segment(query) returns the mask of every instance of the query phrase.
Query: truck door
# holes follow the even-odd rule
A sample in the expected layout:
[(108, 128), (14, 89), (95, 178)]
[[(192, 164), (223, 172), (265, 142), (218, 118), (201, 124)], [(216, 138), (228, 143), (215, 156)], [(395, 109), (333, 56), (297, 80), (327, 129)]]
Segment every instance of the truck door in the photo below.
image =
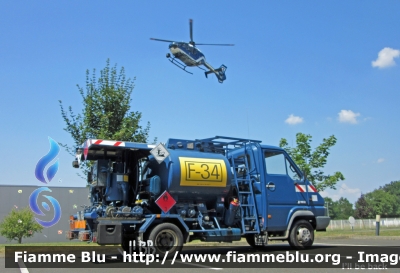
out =
[(283, 151), (270, 149), (263, 149), (266, 174), (266, 190), (268, 210), (268, 231), (281, 231), (286, 230), (290, 210), (299, 204), (298, 195), (295, 189), (295, 182), (300, 179), (299, 173), (294, 166), (290, 162)]

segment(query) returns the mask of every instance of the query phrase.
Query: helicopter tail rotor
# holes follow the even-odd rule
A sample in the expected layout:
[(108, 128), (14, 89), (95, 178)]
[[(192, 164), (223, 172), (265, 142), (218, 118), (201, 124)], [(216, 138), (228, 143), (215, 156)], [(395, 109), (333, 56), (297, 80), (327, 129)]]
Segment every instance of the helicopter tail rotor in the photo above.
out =
[(225, 65), (221, 65), (218, 69), (212, 69), (210, 65), (209, 69), (210, 68), (211, 68), (210, 70), (205, 72), (206, 79), (207, 77), (208, 79), (208, 74), (216, 73), (215, 74), (219, 82), (219, 83), (223, 83), (223, 81), (227, 79), (226, 78), (225, 72), (227, 68)]
[(225, 72), (227, 68), (226, 66), (222, 64), (217, 70), (216, 68), (216, 75), (218, 79), (219, 83), (222, 83), (225, 79), (226, 81), (226, 77)]

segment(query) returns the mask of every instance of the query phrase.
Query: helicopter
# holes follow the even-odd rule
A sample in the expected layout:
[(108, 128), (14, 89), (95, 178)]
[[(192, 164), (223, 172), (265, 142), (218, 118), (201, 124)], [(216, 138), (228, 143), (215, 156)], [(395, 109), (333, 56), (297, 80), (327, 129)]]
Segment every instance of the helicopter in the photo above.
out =
[[(208, 63), (207, 63), (204, 55), (195, 45), (204, 45), (227, 46), (232, 46), (235, 44), (208, 44), (200, 43), (196, 44), (193, 40), (193, 20), (191, 19), (189, 20), (190, 32), (190, 40), (188, 43), (184, 42), (180, 42), (169, 40), (158, 39), (154, 38), (150, 38), (151, 40), (165, 42), (170, 42), (169, 48), (173, 56), (173, 58), (170, 53), (165, 54), (170, 62), (177, 66), (189, 74), (194, 74), (186, 70), (187, 67), (197, 67), (205, 71), (206, 78), (208, 78), (208, 74), (214, 73), (218, 79), (219, 83), (223, 83), (226, 78), (225, 72), (227, 68), (223, 63), (219, 68), (215, 69)], [(208, 70), (202, 68), (201, 66), (205, 66)]]

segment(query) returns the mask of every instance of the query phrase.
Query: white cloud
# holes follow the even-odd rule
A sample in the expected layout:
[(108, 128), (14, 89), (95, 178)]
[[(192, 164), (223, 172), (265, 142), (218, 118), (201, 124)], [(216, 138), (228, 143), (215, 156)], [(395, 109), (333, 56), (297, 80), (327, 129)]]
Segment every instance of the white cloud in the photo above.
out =
[(333, 201), (337, 201), (343, 196), (338, 195), (340, 194), (335, 194), (329, 193), (325, 191), (321, 192), (320, 193), (323, 198), (324, 198), (328, 197), (332, 199)]
[(350, 123), (355, 124), (359, 121), (357, 121), (357, 117), (360, 116), (360, 113), (354, 113), (353, 111), (349, 110), (341, 110), (338, 114), (338, 118), (340, 122), (345, 123)]
[(342, 183), (341, 187), (340, 185), (339, 193), (343, 195), (345, 194), (350, 195), (355, 195), (360, 196), (361, 192), (362, 191), (358, 188), (351, 188), (344, 183)]
[(303, 118), (298, 116), (294, 116), (292, 113), (285, 121), (285, 123), (287, 123), (291, 125), (293, 125), (298, 124), (303, 122)]
[(337, 186), (338, 190), (337, 191), (331, 190), (333, 189), (328, 189), (320, 193), (322, 197), (330, 197), (333, 201), (337, 201), (342, 197), (347, 198), (350, 202), (354, 204), (357, 201), (361, 194), (361, 190), (358, 188), (351, 188), (344, 183), (341, 183), (343, 184)]
[(385, 159), (383, 158), (379, 158), (377, 161), (377, 163), (381, 163), (385, 161)]
[(396, 65), (394, 58), (398, 58), (400, 55), (400, 50), (394, 49), (387, 47), (383, 48), (378, 54), (378, 58), (374, 61), (372, 61), (372, 65), (373, 67), (384, 68), (390, 67)]

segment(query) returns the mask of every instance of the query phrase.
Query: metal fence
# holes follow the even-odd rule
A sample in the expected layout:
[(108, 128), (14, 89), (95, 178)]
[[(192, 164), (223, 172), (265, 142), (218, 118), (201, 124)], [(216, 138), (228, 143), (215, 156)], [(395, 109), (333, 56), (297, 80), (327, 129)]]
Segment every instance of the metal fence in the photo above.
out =
[[(354, 225), (354, 229), (375, 229), (376, 225), (376, 219), (356, 219)], [(327, 230), (340, 230), (352, 229), (352, 226), (350, 224), (349, 220), (331, 220)], [(400, 227), (400, 218), (381, 218), (380, 225), (380, 229)]]

